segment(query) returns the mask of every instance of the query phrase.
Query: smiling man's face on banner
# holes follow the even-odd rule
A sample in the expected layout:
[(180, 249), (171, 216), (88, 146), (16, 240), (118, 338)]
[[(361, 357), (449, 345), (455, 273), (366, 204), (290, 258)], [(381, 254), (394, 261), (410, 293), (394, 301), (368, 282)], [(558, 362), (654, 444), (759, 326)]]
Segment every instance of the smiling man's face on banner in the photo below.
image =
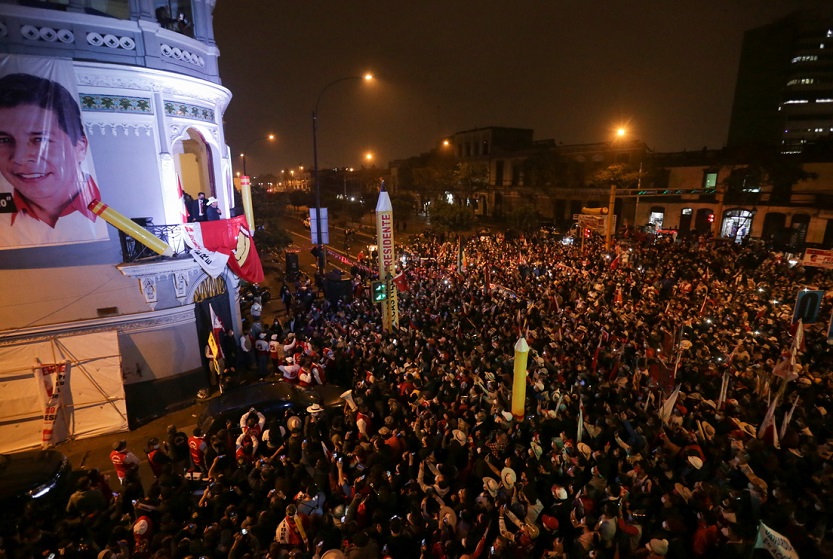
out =
[(46, 222), (56, 219), (79, 191), (84, 179), (79, 170), (79, 166), (86, 156), (87, 148), (86, 138), (81, 136), (73, 140), (61, 127), (53, 111), (29, 103), (8, 108), (0, 108), (0, 172), (19, 194), (32, 204), (34, 211)]

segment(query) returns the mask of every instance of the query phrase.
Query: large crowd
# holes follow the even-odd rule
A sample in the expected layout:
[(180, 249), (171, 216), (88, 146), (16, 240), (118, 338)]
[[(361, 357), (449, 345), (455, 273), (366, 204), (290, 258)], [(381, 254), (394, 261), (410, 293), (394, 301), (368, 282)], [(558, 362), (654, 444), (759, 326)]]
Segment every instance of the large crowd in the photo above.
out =
[[(95, 470), (80, 480), (61, 523), (47, 525), (37, 518), (24, 518), (8, 554), (16, 558), (42, 557), (58, 547), (65, 557), (131, 558), (436, 558), (747, 558), (768, 552), (753, 549), (762, 524), (786, 537), (801, 558), (833, 557), (830, 514), (833, 501), (833, 405), (828, 323), (833, 301), (823, 298), (818, 321), (802, 325), (803, 343), (796, 345), (793, 305), (800, 289), (831, 290), (833, 274), (819, 268), (805, 267), (759, 245), (743, 246), (696, 237), (618, 245), (607, 252), (598, 242), (573, 247), (545, 237), (476, 235), (462, 245), (418, 236), (402, 249), (407, 288), (399, 293), (399, 329), (382, 332), (378, 305), (371, 304), (360, 280), (351, 302), (308, 297), (302, 307), (283, 297), (292, 323), (257, 324), (256, 338), (271, 342), (270, 361), (260, 360), (258, 372), (299, 383), (336, 382), (352, 390), (337, 414), (315, 406), (270, 417), (253, 408), (217, 433), (184, 433), (173, 426), (146, 449), (156, 482), (144, 488), (135, 475), (139, 459), (118, 443), (119, 479), (109, 482)], [(514, 347), (522, 335), (529, 347), (524, 415), (511, 414)], [(254, 367), (239, 344), (226, 343), (240, 367)]]

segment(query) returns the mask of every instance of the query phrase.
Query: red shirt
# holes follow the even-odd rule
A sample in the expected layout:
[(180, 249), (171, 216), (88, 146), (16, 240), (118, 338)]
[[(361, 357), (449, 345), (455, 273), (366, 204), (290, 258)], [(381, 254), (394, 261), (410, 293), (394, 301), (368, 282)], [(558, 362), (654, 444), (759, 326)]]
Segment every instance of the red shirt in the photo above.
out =
[(188, 444), (192, 461), (195, 467), (200, 467), (205, 465), (205, 451), (207, 446), (204, 437), (191, 436), (188, 440)]

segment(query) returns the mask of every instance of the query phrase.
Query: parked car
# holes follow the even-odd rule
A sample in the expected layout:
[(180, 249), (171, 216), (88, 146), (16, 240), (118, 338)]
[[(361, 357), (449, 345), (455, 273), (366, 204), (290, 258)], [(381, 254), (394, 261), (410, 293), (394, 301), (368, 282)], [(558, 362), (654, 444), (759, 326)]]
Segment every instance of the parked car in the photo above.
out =
[(225, 427), (226, 421), (230, 421), (238, 427), (241, 415), (253, 407), (268, 417), (275, 417), (290, 409), (300, 415), (306, 415), (306, 408), (316, 403), (322, 406), (326, 412), (333, 412), (340, 409), (345, 403), (340, 397), (345, 388), (332, 384), (328, 384), (311, 388), (303, 388), (283, 381), (273, 381), (243, 385), (227, 391), (209, 401), (201, 414), (197, 424), (206, 434), (213, 434)]
[(0, 537), (9, 535), (13, 533), (22, 513), (26, 507), (36, 506), (40, 514), (46, 519), (51, 512), (64, 510), (67, 500), (73, 489), (72, 469), (68, 459), (64, 454), (56, 450), (44, 450), (36, 449), (0, 455)]

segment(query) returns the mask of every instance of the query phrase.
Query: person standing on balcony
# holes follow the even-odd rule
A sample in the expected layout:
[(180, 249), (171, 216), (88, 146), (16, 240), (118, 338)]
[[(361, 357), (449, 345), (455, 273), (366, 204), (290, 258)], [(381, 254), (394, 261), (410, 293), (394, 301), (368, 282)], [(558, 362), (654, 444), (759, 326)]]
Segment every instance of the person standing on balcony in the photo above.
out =
[(204, 192), (199, 192), (196, 200), (192, 200), (191, 204), (188, 206), (189, 212), (189, 221), (194, 222), (201, 222), (207, 220), (207, 202)]
[(218, 201), (215, 197), (210, 197), (207, 202), (206, 215), (206, 219), (209, 221), (220, 220), (222, 213), (218, 206)]

